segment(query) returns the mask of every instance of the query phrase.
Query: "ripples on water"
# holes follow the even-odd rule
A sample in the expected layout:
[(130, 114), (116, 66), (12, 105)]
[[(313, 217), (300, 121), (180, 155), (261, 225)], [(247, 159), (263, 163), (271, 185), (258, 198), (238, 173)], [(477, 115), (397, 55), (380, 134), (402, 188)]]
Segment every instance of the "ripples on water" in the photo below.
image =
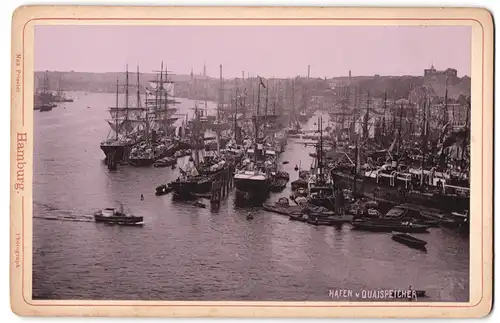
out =
[[(76, 94), (80, 98), (73, 103), (66, 103), (47, 113), (34, 112), (35, 138), (33, 295), (36, 299), (192, 300), (250, 300), (329, 301), (329, 289), (380, 289), (413, 287), (426, 290), (430, 300), (449, 301), (468, 301), (469, 241), (446, 229), (431, 229), (431, 233), (416, 235), (428, 241), (428, 253), (412, 249), (391, 240), (390, 234), (351, 231), (349, 224), (341, 227), (317, 227), (290, 221), (286, 217), (254, 209), (255, 218), (251, 221), (245, 220), (249, 210), (235, 208), (231, 194), (217, 212), (172, 201), (171, 196), (156, 197), (153, 190), (156, 186), (177, 177), (179, 171), (168, 168), (143, 168), (121, 167), (115, 172), (109, 172), (102, 162), (103, 156), (98, 143), (109, 132), (105, 120), (109, 115), (104, 108), (114, 105), (114, 96), (109, 94)], [(95, 210), (116, 205), (123, 201), (126, 210), (145, 216), (144, 227), (125, 227), (94, 223), (91, 216)], [(294, 181), (298, 175), (292, 169), (300, 160), (303, 167), (309, 163), (312, 149), (290, 143), (282, 159), (291, 161), (284, 168)], [(187, 111), (194, 104), (188, 100), (182, 100), (180, 111)], [(272, 201), (291, 193), (287, 190), (271, 196)], [(145, 201), (139, 200), (142, 193)]]

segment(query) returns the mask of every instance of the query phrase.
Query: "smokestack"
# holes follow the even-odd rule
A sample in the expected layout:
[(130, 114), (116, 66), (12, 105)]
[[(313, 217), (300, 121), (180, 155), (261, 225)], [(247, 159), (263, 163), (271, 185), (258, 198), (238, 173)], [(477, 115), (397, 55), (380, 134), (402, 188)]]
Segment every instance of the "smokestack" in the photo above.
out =
[(310, 78), (310, 65), (308, 65), (308, 78)]
[(245, 78), (245, 75), (243, 74), (245, 74), (243, 70), (242, 72), (242, 80), (246, 79)]
[(349, 70), (349, 78), (351, 78), (351, 70)]

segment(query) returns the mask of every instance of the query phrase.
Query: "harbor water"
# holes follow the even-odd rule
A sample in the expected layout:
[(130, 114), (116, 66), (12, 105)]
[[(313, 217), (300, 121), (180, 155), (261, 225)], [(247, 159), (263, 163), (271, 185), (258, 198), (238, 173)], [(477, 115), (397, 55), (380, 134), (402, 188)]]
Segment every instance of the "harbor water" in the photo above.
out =
[[(291, 221), (287, 217), (257, 209), (241, 209), (234, 207), (233, 192), (222, 203), (219, 210), (211, 211), (206, 200), (207, 209), (172, 201), (172, 195), (155, 196), (155, 187), (175, 179), (179, 174), (177, 169), (164, 168), (120, 166), (117, 171), (109, 171), (103, 162), (104, 156), (98, 144), (107, 135), (109, 128), (105, 120), (110, 118), (107, 108), (114, 105), (115, 94), (67, 93), (76, 101), (62, 104), (48, 112), (34, 112), (35, 142), (34, 154), (33, 257), (33, 299), (132, 300), (209, 300), (303, 301), (360, 300), (356, 298), (332, 299), (330, 290), (347, 289), (354, 291), (384, 289), (405, 289), (410, 287), (427, 291), (426, 301), (469, 301), (469, 240), (448, 229), (431, 228), (430, 233), (414, 235), (427, 241), (427, 252), (419, 251), (393, 241), (390, 234), (353, 231), (348, 223), (341, 227), (318, 227)], [(121, 202), (130, 213), (144, 216), (145, 222), (143, 227), (125, 227), (94, 223), (91, 214), (102, 208), (119, 206)], [(290, 162), (281, 167), (290, 174), (291, 180), (298, 179), (295, 164), (307, 169), (312, 159), (309, 154), (314, 148), (290, 141), (281, 160)], [(192, 113), (195, 102), (179, 98), (179, 113)], [(290, 195), (290, 188), (270, 196), (271, 202)], [(255, 216), (252, 221), (246, 219), (250, 211)], [(209, 110), (215, 105), (209, 102)]]

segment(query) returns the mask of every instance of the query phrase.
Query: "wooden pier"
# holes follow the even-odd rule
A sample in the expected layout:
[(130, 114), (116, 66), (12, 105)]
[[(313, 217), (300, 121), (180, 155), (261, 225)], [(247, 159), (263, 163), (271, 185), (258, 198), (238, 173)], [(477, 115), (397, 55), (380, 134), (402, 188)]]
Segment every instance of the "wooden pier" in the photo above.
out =
[(108, 170), (116, 170), (117, 168), (116, 153), (117, 152), (113, 150), (113, 151), (107, 154), (106, 158), (106, 162), (107, 164)]
[(218, 174), (212, 185), (211, 195), (210, 200), (212, 207), (218, 207), (223, 199), (226, 198), (230, 191), (233, 186), (233, 179), (234, 167), (235, 166), (231, 165), (223, 171)]

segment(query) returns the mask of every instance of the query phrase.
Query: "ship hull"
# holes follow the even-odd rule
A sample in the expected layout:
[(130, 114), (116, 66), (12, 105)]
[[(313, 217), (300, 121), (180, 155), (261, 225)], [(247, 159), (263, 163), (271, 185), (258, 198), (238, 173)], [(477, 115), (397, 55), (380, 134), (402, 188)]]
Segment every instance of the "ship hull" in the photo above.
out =
[(114, 153), (114, 158), (116, 162), (119, 162), (123, 160), (125, 156), (125, 152), (127, 147), (126, 145), (113, 145), (101, 144), (100, 147), (101, 149), (104, 153), (106, 157), (106, 161), (111, 155), (112, 157)]
[(172, 190), (176, 196), (184, 198), (188, 198), (193, 196), (195, 194), (201, 194), (210, 192), (212, 188), (212, 184), (213, 180), (208, 177), (199, 178), (199, 179), (182, 180), (178, 180), (171, 183)]
[[(435, 194), (430, 194), (412, 191), (402, 196), (397, 187), (405, 184), (396, 182), (394, 186), (392, 186), (388, 183), (382, 182), (377, 183), (376, 179), (370, 178), (358, 178), (356, 179), (357, 191), (359, 191), (361, 187), (364, 192), (371, 193), (375, 191), (378, 186), (380, 190), (375, 197), (390, 201), (396, 204), (401, 203), (411, 203), (448, 212), (461, 211), (466, 210), (470, 208), (470, 199), (466, 197)], [(336, 182), (351, 187), (354, 185), (354, 180), (353, 176), (338, 172), (334, 172), (333, 175), (335, 176)]]
[(96, 214), (94, 217), (95, 222), (106, 223), (110, 224), (135, 225), (141, 224), (143, 221), (143, 217), (141, 216), (118, 216), (108, 217)]
[(154, 164), (155, 160), (151, 158), (131, 158), (130, 160), (129, 158), (129, 163), (134, 166), (141, 167), (145, 167), (150, 166)]
[(270, 189), (270, 184), (268, 180), (256, 180), (240, 179), (234, 178), (234, 185), (236, 188), (236, 202), (239, 204), (260, 205), (266, 201), (269, 195)]

